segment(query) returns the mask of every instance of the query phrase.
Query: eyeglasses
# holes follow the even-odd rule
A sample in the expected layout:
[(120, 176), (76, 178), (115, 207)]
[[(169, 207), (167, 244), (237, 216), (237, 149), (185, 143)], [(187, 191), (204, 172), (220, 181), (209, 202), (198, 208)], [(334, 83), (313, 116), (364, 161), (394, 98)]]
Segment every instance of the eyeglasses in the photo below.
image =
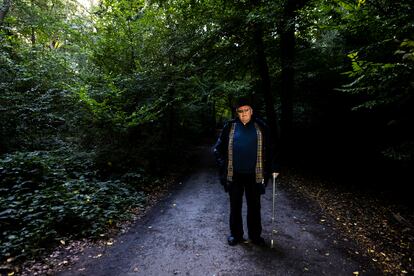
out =
[(249, 112), (251, 110), (248, 108), (246, 109), (239, 109), (235, 111), (238, 111), (236, 112), (240, 114)]

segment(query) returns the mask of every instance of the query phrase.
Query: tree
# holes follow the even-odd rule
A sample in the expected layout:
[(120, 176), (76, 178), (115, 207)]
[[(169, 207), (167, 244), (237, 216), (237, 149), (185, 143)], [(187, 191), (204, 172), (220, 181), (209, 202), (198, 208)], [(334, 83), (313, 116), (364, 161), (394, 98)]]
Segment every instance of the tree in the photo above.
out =
[(4, 0), (3, 4), (0, 8), (0, 27), (3, 23), (4, 19), (6, 16), (10, 8), (12, 2), (10, 1), (12, 0)]
[(295, 89), (294, 80), (295, 75), (294, 71), (295, 55), (295, 49), (296, 45), (295, 38), (295, 25), (299, 24), (296, 19), (296, 12), (304, 6), (309, 1), (305, 0), (296, 0), (294, 1), (285, 1), (283, 11), (280, 27), (280, 44), (281, 66), (281, 118), (282, 140), (283, 145), (286, 152), (283, 155), (287, 157), (290, 148), (289, 141), (291, 142), (293, 113), (293, 101), (292, 101)]

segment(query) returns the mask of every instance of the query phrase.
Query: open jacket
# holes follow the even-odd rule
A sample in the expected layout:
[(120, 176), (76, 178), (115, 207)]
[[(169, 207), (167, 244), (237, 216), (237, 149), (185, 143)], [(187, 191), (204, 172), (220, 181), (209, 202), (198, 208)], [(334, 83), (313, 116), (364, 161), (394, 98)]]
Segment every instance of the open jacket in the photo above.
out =
[[(270, 178), (272, 172), (278, 172), (279, 168), (277, 161), (277, 156), (275, 148), (275, 143), (270, 136), (270, 132), (268, 127), (263, 121), (256, 117), (252, 117), (252, 122), (257, 124), (262, 134), (263, 142), (262, 141), (263, 167), (263, 179), (265, 186)], [(225, 186), (229, 180), (227, 176), (228, 170), (228, 152), (230, 131), (233, 124), (240, 120), (237, 118), (227, 122), (224, 126), (218, 139), (213, 149), (217, 164), (219, 168), (220, 181), (223, 186)]]

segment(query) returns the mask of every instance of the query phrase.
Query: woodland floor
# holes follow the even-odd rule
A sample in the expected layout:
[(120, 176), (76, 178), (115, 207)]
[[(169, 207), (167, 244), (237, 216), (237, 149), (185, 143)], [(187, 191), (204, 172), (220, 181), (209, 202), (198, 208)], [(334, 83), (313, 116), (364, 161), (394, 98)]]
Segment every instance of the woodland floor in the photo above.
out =
[(170, 187), (146, 210), (139, 211), (136, 220), (125, 225), (120, 232), (112, 234), (110, 238), (93, 244), (84, 240), (63, 245), (41, 262), (29, 264), (22, 270), (24, 275), (216, 275), (401, 275), (412, 273), (412, 241), (413, 237), (412, 216), (397, 206), (383, 206), (380, 202), (337, 189), (332, 185), (316, 178), (307, 178), (295, 171), (285, 169), (278, 180), (276, 199), (275, 248), (270, 248), (271, 232), (272, 190), (269, 184), (262, 198), (262, 212), (263, 236), (267, 243), (264, 248), (247, 243), (232, 247), (227, 245), (228, 225), (228, 196), (219, 185), (211, 152), (203, 147), (190, 175)]

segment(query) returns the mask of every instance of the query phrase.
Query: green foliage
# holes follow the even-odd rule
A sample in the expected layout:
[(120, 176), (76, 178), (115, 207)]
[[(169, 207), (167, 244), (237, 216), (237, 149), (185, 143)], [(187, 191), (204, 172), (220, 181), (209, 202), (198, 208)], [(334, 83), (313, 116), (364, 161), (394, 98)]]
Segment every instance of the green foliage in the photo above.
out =
[[(326, 1), (313, 1), (318, 10), (307, 10), (308, 14), (319, 15), (320, 19), (312, 18), (320, 22), (318, 28), (320, 32), (337, 30), (343, 38), (344, 50), (348, 50), (348, 56), (351, 62), (351, 70), (344, 73), (351, 78), (351, 82), (343, 86), (340, 90), (356, 95), (360, 94), (361, 103), (357, 105), (355, 109), (365, 108), (369, 109), (403, 103), (407, 98), (412, 88), (410, 82), (413, 76), (413, 65), (410, 61), (409, 38), (412, 34), (413, 27), (409, 20), (409, 1), (401, 1), (397, 3), (390, 3), (379, 6), (376, 2), (356, 1), (335, 1), (330, 3)], [(316, 28), (311, 28), (314, 35)], [(400, 49), (405, 46), (405, 50)]]
[(13, 149), (18, 147), (27, 148), (34, 148), (45, 143), (42, 137), (56, 131), (56, 129), (65, 124), (65, 112), (62, 112), (62, 107), (71, 106), (69, 92), (62, 89), (62, 83), (55, 81), (52, 86), (49, 82), (54, 79), (60, 79), (64, 82), (60, 76), (61, 72), (65, 72), (59, 64), (60, 60), (56, 55), (42, 56), (27, 64), (15, 63), (7, 57), (10, 57), (7, 52), (3, 52), (1, 62), (7, 71), (1, 81), (2, 93), (0, 96), (0, 101), (2, 104), (2, 111), (0, 117), (6, 123), (1, 125), (1, 140), (2, 150)]
[(353, 53), (348, 55), (352, 62), (352, 71), (346, 72), (347, 75), (356, 79), (351, 83), (343, 86), (342, 91), (354, 94), (363, 94), (365, 96), (365, 101), (361, 104), (354, 107), (355, 111), (361, 108), (367, 108), (369, 109), (403, 103), (410, 95), (411, 87), (410, 80), (413, 75), (414, 69), (413, 64), (399, 62), (391, 63), (376, 63), (369, 61), (364, 61), (359, 58), (357, 53)]
[(410, 161), (414, 160), (414, 143), (411, 141), (406, 141), (402, 143), (397, 145), (394, 145), (383, 150), (382, 154), (388, 158), (392, 160), (401, 161)]
[(12, 257), (16, 260), (37, 256), (62, 240), (84, 237), (98, 237), (110, 226), (114, 225), (118, 221), (129, 218), (128, 209), (143, 206), (145, 197), (139, 186), (132, 185), (142, 185), (143, 178), (140, 174), (134, 181), (130, 180), (136, 175), (130, 173), (126, 179), (129, 184), (117, 180), (101, 181), (97, 179), (88, 155), (84, 153), (76, 155), (66, 149), (56, 152), (31, 152), (7, 154), (0, 161), (0, 222), (2, 230), (0, 234), (1, 245), (0, 250), (2, 258)]
[[(301, 69), (310, 70), (308, 75), (299, 72), (298, 81), (311, 84), (319, 89), (311, 94), (318, 96), (309, 104), (318, 107), (318, 103), (342, 106), (355, 112), (345, 117), (356, 116), (351, 123), (355, 126), (366, 124), (360, 133), (372, 142), (363, 147), (373, 147), (378, 154), (382, 153), (384, 157), (397, 160), (391, 149), (399, 149), (402, 156), (411, 156), (410, 147), (402, 146), (412, 139), (409, 129), (413, 122), (412, 118), (413, 102), (412, 97), (414, 72), (411, 43), (413, 31), (411, 1), (390, 2), (382, 1), (335, 1), (315, 0), (299, 12), (302, 23), (299, 27), (299, 36), (305, 46), (300, 52), (301, 58), (306, 61)], [(340, 91), (341, 94), (334, 95), (331, 90)], [(304, 100), (309, 102), (310, 98), (306, 93)], [(324, 87), (329, 88), (323, 92)], [(402, 154), (407, 149), (406, 155)], [(332, 109), (327, 105), (328, 110)], [(345, 122), (349, 121), (348, 117)]]

